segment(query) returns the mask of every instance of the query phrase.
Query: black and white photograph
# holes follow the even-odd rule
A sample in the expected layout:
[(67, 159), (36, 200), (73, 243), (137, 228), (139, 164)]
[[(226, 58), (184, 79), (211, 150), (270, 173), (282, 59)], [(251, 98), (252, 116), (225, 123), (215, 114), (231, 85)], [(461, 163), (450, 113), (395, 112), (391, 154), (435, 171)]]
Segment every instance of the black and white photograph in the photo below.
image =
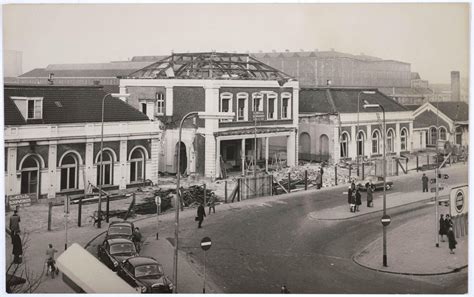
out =
[(348, 3), (288, 2), (235, 3), (85, 2), (30, 3), (14, 0), (0, 4), (2, 12), (3, 126), (4, 173), (0, 187), (5, 196), (4, 277), (2, 294), (84, 293), (121, 294), (163, 293), (207, 294), (469, 294), (468, 252), (469, 90), (470, 82), (471, 2)]

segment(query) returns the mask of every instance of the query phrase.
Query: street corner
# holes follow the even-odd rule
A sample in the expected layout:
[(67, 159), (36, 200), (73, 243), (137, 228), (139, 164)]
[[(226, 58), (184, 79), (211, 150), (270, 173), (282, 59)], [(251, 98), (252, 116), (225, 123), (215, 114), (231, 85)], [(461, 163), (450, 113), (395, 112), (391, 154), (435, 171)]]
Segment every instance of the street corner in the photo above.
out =
[(426, 215), (422, 217), (411, 221), (389, 231), (387, 235), (387, 267), (383, 266), (383, 239), (379, 238), (369, 244), (353, 256), (353, 261), (359, 265), (372, 270), (383, 272), (407, 275), (433, 275), (446, 274), (456, 272), (468, 266), (468, 239), (467, 235), (456, 238), (457, 243), (455, 253), (451, 254), (447, 240), (440, 240), (438, 248), (436, 245), (434, 233), (434, 229), (431, 223), (432, 215)]

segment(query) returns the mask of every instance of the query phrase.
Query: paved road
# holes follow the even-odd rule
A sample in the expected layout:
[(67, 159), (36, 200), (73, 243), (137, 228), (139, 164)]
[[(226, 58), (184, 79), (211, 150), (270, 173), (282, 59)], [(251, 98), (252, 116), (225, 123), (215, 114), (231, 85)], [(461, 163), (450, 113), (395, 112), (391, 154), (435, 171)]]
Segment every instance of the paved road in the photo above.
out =
[[(202, 237), (207, 236), (212, 238), (213, 246), (208, 253), (207, 262), (207, 270), (212, 280), (226, 293), (278, 293), (281, 284), (285, 283), (293, 293), (458, 293), (467, 291), (467, 271), (442, 276), (412, 277), (375, 272), (359, 266), (352, 261), (353, 255), (379, 236), (381, 232), (380, 212), (344, 221), (323, 221), (311, 219), (308, 214), (319, 209), (328, 208), (347, 203), (347, 199), (340, 188), (294, 199), (292, 198), (219, 212), (208, 217), (202, 229), (197, 229), (194, 222), (190, 220), (182, 222), (180, 249), (187, 252), (198, 263), (203, 264), (203, 251), (198, 247)], [(427, 204), (417, 203), (390, 211), (393, 219), (391, 227), (395, 227), (421, 214), (433, 211)], [(406, 192), (420, 191), (421, 186), (420, 177), (408, 177), (396, 183), (393, 191)], [(467, 181), (467, 173), (462, 170), (450, 170), (449, 183), (453, 184)], [(390, 246), (388, 252), (390, 265)]]

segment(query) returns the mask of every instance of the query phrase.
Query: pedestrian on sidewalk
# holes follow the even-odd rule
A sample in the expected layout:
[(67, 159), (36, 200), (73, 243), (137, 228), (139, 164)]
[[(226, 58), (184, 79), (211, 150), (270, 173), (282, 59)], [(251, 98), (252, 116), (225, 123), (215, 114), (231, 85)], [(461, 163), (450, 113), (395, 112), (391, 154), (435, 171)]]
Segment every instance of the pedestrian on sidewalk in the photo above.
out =
[(453, 227), (450, 226), (448, 231), (447, 234), (449, 244), (450, 254), (454, 254), (454, 250), (456, 247), (457, 242), (455, 238), (454, 232), (453, 231)]
[(132, 241), (134, 244), (136, 248), (136, 251), (139, 253), (141, 249), (142, 237), (142, 233), (141, 235), (140, 231), (138, 227), (135, 227), (132, 234)]
[(216, 197), (215, 196), (211, 196), (209, 201), (208, 204), (209, 210), (209, 214), (211, 214), (211, 208), (213, 211), (214, 214), (215, 212)]
[(321, 171), (318, 171), (316, 177), (316, 187), (317, 189), (321, 189), (322, 185), (322, 176)]
[(423, 173), (422, 180), (422, 184), (423, 192), (428, 192), (428, 182), (429, 180), (425, 173)]
[(11, 236), (12, 236), (13, 252), (12, 250), (13, 257), (14, 255), (13, 263), (17, 264), (21, 264), (22, 262), (22, 252), (23, 254), (22, 247), (22, 243), (21, 238), (19, 234), (19, 232), (13, 232)]
[(367, 190), (367, 207), (373, 207), (373, 187), (372, 180), (365, 185)]
[(55, 249), (54, 249), (52, 244), (49, 244), (49, 248), (46, 251), (47, 260), (46, 258), (47, 264), (47, 268), (46, 275), (50, 274), (49, 273), (49, 269), (51, 269), (52, 278), (54, 278), (54, 275), (59, 273), (55, 266), (55, 253), (59, 251)]
[(353, 212), (352, 197), (352, 195), (355, 190), (355, 184), (352, 180), (351, 185), (348, 190), (348, 203), (350, 207), (350, 211)]
[(10, 218), (9, 224), (9, 228), (12, 234), (15, 232), (20, 232), (20, 222), (21, 220), (19, 214), (18, 216), (18, 211), (19, 210), (15, 209), (13, 214)]
[(449, 214), (446, 214), (445, 219), (445, 227), (447, 231), (450, 227), (454, 227), (454, 224)]
[(358, 185), (356, 189), (355, 194), (356, 202), (355, 211), (360, 211), (359, 208), (360, 205), (362, 204), (360, 190), (360, 185)]
[(442, 242), (445, 242), (444, 237), (444, 235), (447, 235), (448, 227), (446, 224), (443, 213), (442, 215), (441, 213), (439, 221), (439, 233)]
[(203, 204), (204, 203), (200, 203), (200, 204), (197, 210), (197, 216), (196, 218), (199, 223), (198, 224), (198, 228), (202, 228), (202, 226), (201, 226), (205, 216), (206, 216), (205, 211)]

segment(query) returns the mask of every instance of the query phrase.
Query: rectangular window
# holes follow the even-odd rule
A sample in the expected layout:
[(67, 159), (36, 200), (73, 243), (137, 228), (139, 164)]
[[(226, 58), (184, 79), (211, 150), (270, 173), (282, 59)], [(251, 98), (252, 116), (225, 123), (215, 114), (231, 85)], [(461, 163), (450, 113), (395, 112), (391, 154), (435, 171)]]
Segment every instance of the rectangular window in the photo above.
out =
[(27, 119), (41, 119), (42, 117), (42, 100), (40, 99), (30, 99), (32, 100), (27, 100)]
[(238, 115), (237, 119), (238, 121), (242, 121), (245, 120), (245, 100), (247, 99), (238, 99)]
[(146, 116), (147, 112), (147, 104), (146, 102), (142, 102), (141, 105), (141, 112), (145, 114)]
[(288, 105), (289, 99), (287, 98), (283, 98), (282, 101), (283, 99), (282, 106), (283, 104), (282, 109), (282, 118), (288, 118)]
[(267, 100), (268, 100), (268, 109), (267, 118), (270, 119), (275, 119), (276, 117), (276, 113), (275, 106), (276, 98), (273, 96), (269, 96)]
[(67, 189), (68, 188), (67, 183), (67, 173), (68, 169), (66, 168), (62, 168), (61, 171), (61, 190)]
[(162, 101), (158, 100), (157, 103), (157, 114), (162, 115), (164, 114), (164, 100)]
[(281, 118), (283, 119), (287, 119), (291, 118), (291, 93), (286, 92), (281, 94)]
[(28, 100), (28, 116), (27, 114), (28, 119), (33, 119), (34, 117), (34, 110), (35, 112), (34, 105), (34, 100)]

